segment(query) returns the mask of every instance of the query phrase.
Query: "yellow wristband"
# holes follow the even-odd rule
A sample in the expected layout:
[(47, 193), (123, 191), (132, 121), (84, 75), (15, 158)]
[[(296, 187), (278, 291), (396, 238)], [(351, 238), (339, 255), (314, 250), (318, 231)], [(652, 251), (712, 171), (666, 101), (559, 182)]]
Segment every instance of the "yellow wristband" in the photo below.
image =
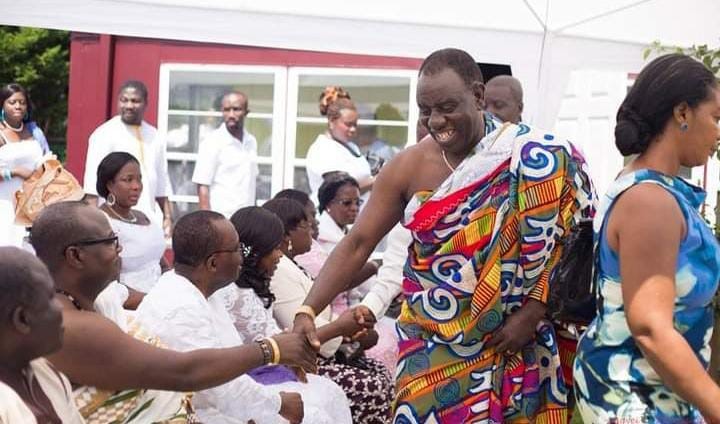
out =
[(271, 364), (276, 365), (280, 363), (280, 352), (279, 347), (276, 341), (272, 338), (267, 338), (266, 340), (268, 341), (272, 348), (273, 354), (273, 356)]
[(295, 314), (296, 316), (299, 314), (305, 314), (309, 316), (310, 316), (313, 321), (316, 319), (316, 314), (314, 310), (311, 306), (307, 305), (301, 305), (297, 310)]

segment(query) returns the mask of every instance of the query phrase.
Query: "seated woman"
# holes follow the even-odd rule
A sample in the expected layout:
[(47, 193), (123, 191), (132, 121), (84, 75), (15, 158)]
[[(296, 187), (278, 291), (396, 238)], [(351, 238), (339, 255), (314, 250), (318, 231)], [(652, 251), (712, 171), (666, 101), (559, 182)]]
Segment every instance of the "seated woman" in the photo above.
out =
[(84, 422), (72, 400), (70, 384), (65, 376), (58, 372), (43, 356), (56, 352), (62, 345), (63, 319), (59, 303), (53, 299), (54, 291), (53, 280), (44, 264), (33, 255), (13, 247), (0, 247), (0, 338), (2, 342), (0, 353), (0, 423), (47, 424), (79, 424)]
[[(274, 199), (264, 204), (264, 208), (276, 214), (280, 219), (284, 227), (284, 237), (279, 237), (273, 250), (258, 261), (258, 270), (264, 277), (265, 285), (255, 290), (263, 294), (267, 289), (266, 285), (269, 279), (270, 289), (276, 298), (272, 303), (273, 314), (281, 328), (290, 328), (295, 315), (314, 282), (293, 260), (294, 256), (308, 251), (311, 243), (311, 226), (301, 204), (291, 199)], [(390, 403), (393, 396), (393, 383), (387, 369), (380, 363), (361, 354), (363, 349), (369, 349), (377, 343), (377, 333), (371, 331), (357, 342), (341, 345), (339, 340), (326, 340), (320, 349), (319, 366), (318, 373), (332, 379), (344, 389), (349, 399), (354, 423), (386, 423), (390, 418), (391, 407)], [(319, 327), (333, 322), (331, 311), (327, 309), (317, 315), (316, 323)], [(232, 221), (239, 233), (247, 225), (240, 217), (233, 217)]]
[[(297, 264), (305, 270), (312, 278), (316, 277), (329, 255), (317, 241), (319, 233), (318, 224), (316, 217), (317, 209), (307, 193), (294, 189), (286, 189), (277, 193), (275, 198), (286, 198), (294, 200), (303, 205), (308, 220), (311, 224), (312, 244), (308, 252), (297, 255), (293, 258)], [(365, 352), (370, 357), (382, 362), (393, 376), (395, 371), (397, 362), (397, 337), (395, 329), (395, 319), (383, 315), (387, 307), (379, 314), (378, 308), (374, 308), (377, 319), (375, 329), (378, 334), (378, 341), (376, 345)], [(339, 295), (334, 310), (341, 311), (347, 309), (347, 300), (345, 295)], [(364, 280), (361, 275), (352, 285), (361, 284)], [(392, 277), (401, 280), (401, 272), (398, 276), (392, 273)], [(399, 252), (403, 253), (407, 250)]]
[(133, 309), (141, 299), (143, 294), (148, 292), (158, 280), (163, 268), (168, 268), (163, 256), (166, 248), (164, 233), (160, 222), (153, 222), (142, 212), (133, 208), (137, 203), (143, 188), (142, 177), (139, 163), (135, 157), (125, 152), (114, 152), (107, 155), (98, 165), (96, 189), (99, 195), (106, 200), (99, 208), (108, 216), (111, 226), (119, 238), (119, 243), (123, 247), (120, 257), (122, 258), (119, 282), (132, 290), (133, 295), (127, 301), (125, 306)]
[[(341, 172), (333, 172), (325, 176), (323, 182), (318, 191), (319, 230), (318, 241), (329, 255), (335, 247), (349, 231), (349, 227), (354, 223), (359, 213), (363, 201), (360, 195), (360, 187), (357, 181), (347, 173)], [(357, 277), (357, 286), (348, 292), (345, 301), (348, 305), (353, 305), (359, 302), (369, 290), (374, 281), (371, 277), (378, 272), (378, 264), (371, 260), (366, 263)], [(333, 311), (337, 313), (343, 310), (342, 295), (333, 304)]]

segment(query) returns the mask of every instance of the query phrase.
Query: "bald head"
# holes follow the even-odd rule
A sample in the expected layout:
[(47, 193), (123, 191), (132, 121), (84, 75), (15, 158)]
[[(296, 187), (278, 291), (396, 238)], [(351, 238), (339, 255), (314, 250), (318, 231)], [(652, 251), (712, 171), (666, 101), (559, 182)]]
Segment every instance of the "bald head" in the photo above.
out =
[(48, 267), (52, 272), (63, 260), (66, 248), (74, 243), (108, 236), (112, 231), (107, 218), (96, 207), (90, 206), (80, 200), (70, 202), (62, 202), (47, 206), (40, 214), (33, 224), (30, 235), (32, 245), (37, 255)]
[(520, 122), (523, 109), (523, 92), (521, 84), (519, 80), (509, 75), (500, 75), (493, 78), (486, 84), (485, 93), (485, 100), (486, 110), (492, 113), (504, 122), (509, 122), (516, 123)]

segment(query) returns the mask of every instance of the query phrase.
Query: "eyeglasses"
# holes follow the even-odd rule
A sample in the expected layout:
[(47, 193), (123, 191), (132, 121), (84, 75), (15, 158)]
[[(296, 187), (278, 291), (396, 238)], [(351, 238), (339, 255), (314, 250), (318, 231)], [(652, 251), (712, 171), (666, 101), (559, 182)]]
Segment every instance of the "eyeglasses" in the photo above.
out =
[(65, 249), (75, 246), (90, 246), (99, 244), (103, 244), (112, 245), (116, 250), (119, 246), (119, 238), (117, 234), (113, 232), (113, 235), (108, 237), (95, 239), (83, 240), (71, 243), (66, 246)]
[(335, 202), (340, 204), (345, 207), (349, 207), (354, 204), (359, 207), (360, 206), (364, 203), (364, 200), (359, 198), (355, 198), (357, 199), (341, 199), (335, 200)]

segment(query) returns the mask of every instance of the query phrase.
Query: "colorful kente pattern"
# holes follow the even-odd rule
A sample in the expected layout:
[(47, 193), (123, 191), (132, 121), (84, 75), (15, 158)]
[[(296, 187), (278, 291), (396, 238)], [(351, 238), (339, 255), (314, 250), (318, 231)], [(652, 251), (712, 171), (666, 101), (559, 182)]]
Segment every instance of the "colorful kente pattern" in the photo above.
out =
[(535, 339), (515, 355), (506, 355), (484, 346), (508, 316), (530, 299), (547, 301), (549, 276), (562, 252), (559, 241), (579, 217), (592, 213), (593, 195), (584, 160), (569, 142), (556, 140), (552, 135), (522, 125), (510, 127), (502, 134), (497, 130), (487, 135), (471, 157), (467, 158), (435, 193), (420, 193), (406, 210), (405, 224), (413, 233), (403, 284), (406, 300), (398, 320), (399, 354), (395, 423), (565, 423), (567, 418), (566, 402), (567, 391), (560, 365), (557, 338), (551, 325), (544, 320), (538, 325)]
[(625, 175), (615, 181), (603, 198), (594, 224), (597, 249), (599, 249), (598, 284), (603, 299), (601, 312), (581, 338), (574, 365), (575, 393), (579, 412), (586, 423), (625, 422), (662, 423), (699, 423), (704, 422), (697, 409), (667, 387), (646, 359), (632, 337), (626, 318), (623, 301), (619, 258), (606, 241), (605, 224), (615, 200), (626, 190), (638, 184), (656, 184), (667, 190), (676, 200), (686, 220), (687, 234), (679, 246), (675, 279), (676, 295), (673, 314), (674, 327), (682, 336), (706, 368), (710, 359), (710, 340), (713, 328), (712, 298), (717, 290), (720, 277), (720, 249), (714, 235), (698, 211), (705, 198), (705, 192), (677, 177), (670, 177), (651, 170), (639, 170)]

